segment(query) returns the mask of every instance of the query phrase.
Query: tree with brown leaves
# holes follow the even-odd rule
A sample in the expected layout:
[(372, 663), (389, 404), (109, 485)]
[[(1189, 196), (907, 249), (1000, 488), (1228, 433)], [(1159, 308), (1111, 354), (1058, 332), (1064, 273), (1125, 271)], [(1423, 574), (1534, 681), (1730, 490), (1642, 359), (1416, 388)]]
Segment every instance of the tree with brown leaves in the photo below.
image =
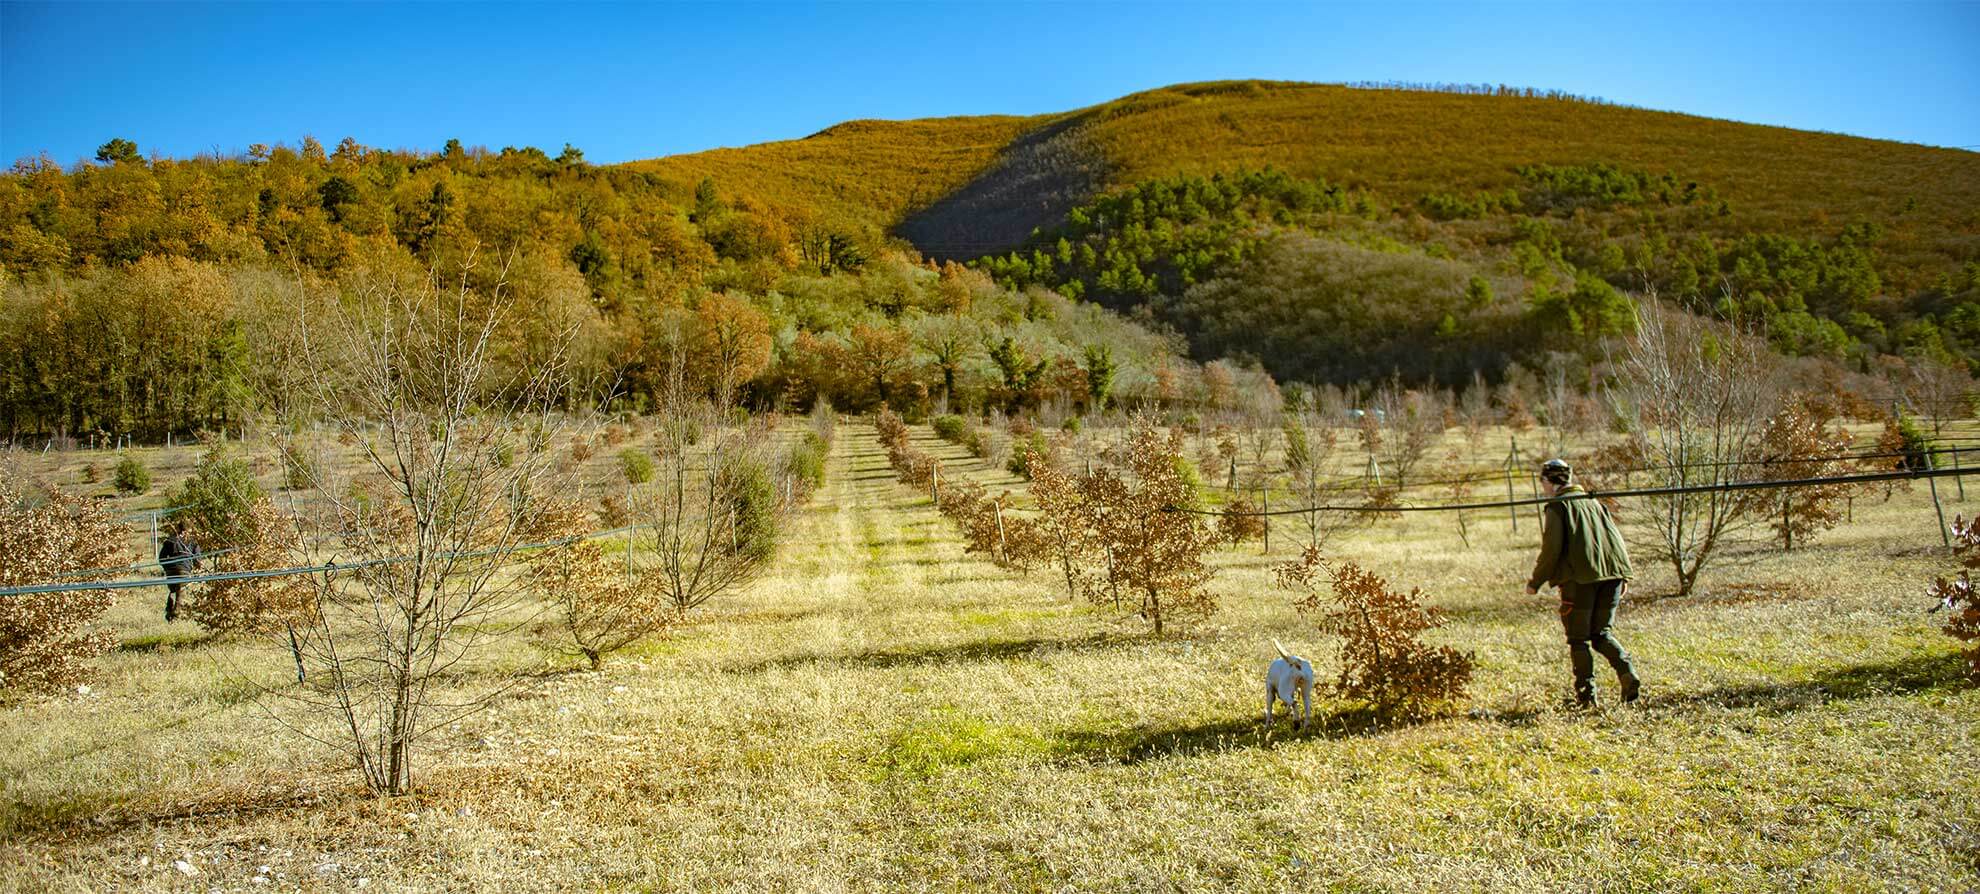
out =
[(1102, 453), (1107, 462), (1086, 475), (1083, 485), (1091, 529), (1103, 560), (1104, 574), (1090, 576), (1085, 586), (1089, 599), (1099, 604), (1132, 605), (1137, 615), (1149, 622), (1158, 636), (1174, 621), (1206, 617), (1217, 609), (1217, 598), (1205, 588), (1212, 575), (1202, 558), (1217, 543), (1217, 535), (1195, 513), (1177, 510), (1195, 509), (1201, 499), (1182, 471), (1184, 444), (1180, 432), (1161, 433), (1147, 418), (1136, 418), (1122, 443)]
[(1973, 569), (1980, 568), (1980, 517), (1970, 521), (1957, 517), (1952, 526), (1953, 550), (1962, 567), (1956, 579), (1937, 578), (1928, 589), (1926, 594), (1939, 602), (1932, 611), (1947, 611), (1948, 615), (1943, 628), (1947, 634), (1967, 644), (1964, 654), (1969, 677), (1976, 685), (1980, 685), (1980, 587), (1976, 587), (1970, 576)]
[[(126, 532), (97, 506), (51, 488), (24, 485), (17, 469), (0, 476), (0, 545), (0, 588), (44, 583), (76, 572), (116, 563)], [(114, 637), (95, 626), (113, 602), (107, 590), (81, 590), (27, 595), (0, 595), (0, 696), (57, 690), (88, 679), (87, 661), (114, 646)]]
[[(314, 607), (314, 592), (307, 580), (289, 576), (209, 581), (184, 610), (190, 618), (214, 632), (246, 634), (285, 633), (294, 626), (309, 623)], [(297, 524), (277, 511), (267, 496), (258, 496), (249, 504), (246, 516), (235, 526), (238, 539), (227, 553), (213, 557), (213, 572), (279, 568), (299, 564), (302, 549)]]
[(1445, 646), (1430, 646), (1419, 640), (1422, 632), (1444, 626), (1440, 610), (1422, 605), (1420, 588), (1404, 593), (1391, 588), (1387, 581), (1352, 562), (1328, 563), (1316, 549), (1307, 549), (1300, 558), (1279, 566), (1274, 573), (1280, 587), (1302, 594), (1293, 604), (1302, 614), (1316, 616), (1321, 631), (1340, 637), (1340, 674), (1335, 685), (1342, 695), (1366, 702), (1384, 716), (1417, 716), (1462, 699), (1475, 667), (1475, 655)]
[(578, 541), (546, 549), (531, 558), (527, 569), (534, 587), (548, 599), (556, 614), (555, 624), (563, 639), (596, 670), (601, 666), (604, 657), (665, 629), (676, 616), (649, 581), (625, 568), (596, 541)]
[[(1759, 444), (1762, 476), (1767, 480), (1785, 481), (1835, 477), (1852, 473), (1854, 463), (1847, 457), (1854, 439), (1846, 429), (1812, 410), (1806, 399), (1792, 398), (1764, 425)], [(1854, 494), (1858, 485), (1835, 484), (1780, 488), (1777, 495), (1778, 507), (1770, 524), (1785, 549), (1792, 550), (1797, 542), (1805, 543), (1815, 535), (1836, 526), (1844, 519), (1843, 503)]]

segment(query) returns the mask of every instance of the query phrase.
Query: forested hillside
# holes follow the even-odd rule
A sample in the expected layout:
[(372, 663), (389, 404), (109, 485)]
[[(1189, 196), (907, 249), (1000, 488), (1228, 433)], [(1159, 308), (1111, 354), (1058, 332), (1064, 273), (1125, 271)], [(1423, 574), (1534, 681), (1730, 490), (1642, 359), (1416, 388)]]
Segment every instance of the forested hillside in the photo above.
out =
[(1255, 361), (1283, 381), (1500, 380), (1511, 367), (1593, 357), (1600, 338), (1632, 326), (1631, 304), (1648, 295), (1764, 332), (1780, 353), (1877, 375), (1924, 365), (1966, 372), (1980, 357), (1980, 154), (1741, 124), (1520, 91), (1409, 90), (1234, 81), (1165, 88), (1058, 115), (849, 122), (803, 139), (609, 166), (589, 165), (577, 147), (479, 149), (451, 141), (437, 154), (339, 144), (256, 145), (237, 157), (151, 158), (120, 137), (84, 163), (25, 158), (0, 180), (0, 424), (12, 432), (157, 432), (223, 425), (266, 407), (298, 307), (370, 277), (458, 276), (527, 293), (531, 319), (513, 321), (506, 355), (522, 359), (547, 326), (577, 327), (586, 369), (629, 406), (643, 400), (665, 356), (708, 331), (758, 333), (744, 370), (752, 403), (802, 406), (821, 396), (845, 406), (1017, 408), (1104, 400), (1111, 392), (1188, 399), (1169, 366), (1183, 339), (1195, 360)]

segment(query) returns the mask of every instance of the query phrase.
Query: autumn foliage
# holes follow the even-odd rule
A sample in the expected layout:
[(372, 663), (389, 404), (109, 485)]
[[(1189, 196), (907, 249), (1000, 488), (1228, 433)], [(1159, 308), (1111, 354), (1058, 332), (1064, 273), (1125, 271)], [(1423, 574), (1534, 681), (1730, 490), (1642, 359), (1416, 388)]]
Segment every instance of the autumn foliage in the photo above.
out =
[[(186, 614), (209, 630), (234, 633), (275, 633), (309, 619), (316, 591), (305, 579), (285, 576), (208, 581), (187, 604)], [(243, 522), (235, 526), (241, 537), (230, 552), (212, 558), (212, 572), (290, 567), (297, 564), (301, 551), (300, 536), (293, 522), (283, 517), (266, 496), (257, 496), (248, 506)]]
[(600, 668), (603, 657), (666, 628), (675, 617), (668, 602), (646, 577), (632, 575), (596, 541), (576, 541), (546, 549), (530, 558), (527, 569), (533, 587), (547, 599), (555, 613), (553, 625), (574, 651), (585, 657), (593, 670)]
[[(44, 583), (74, 572), (117, 564), (125, 534), (113, 519), (96, 506), (54, 489), (22, 486), (12, 474), (0, 476), (0, 543), (0, 586), (8, 587)], [(84, 590), (41, 594), (0, 596), (0, 694), (56, 690), (87, 679), (87, 660), (108, 650), (115, 642), (108, 633), (94, 627), (113, 602), (107, 590)]]
[(1301, 594), (1294, 604), (1301, 613), (1316, 617), (1321, 631), (1340, 637), (1340, 673), (1334, 686), (1344, 696), (1366, 702), (1384, 715), (1417, 716), (1462, 699), (1475, 667), (1475, 655), (1445, 646), (1430, 646), (1419, 639), (1421, 633), (1444, 625), (1439, 610), (1421, 605), (1421, 590), (1397, 591), (1382, 578), (1352, 562), (1330, 563), (1316, 549), (1308, 548), (1301, 557), (1278, 567), (1275, 572), (1279, 586)]
[(1930, 585), (1926, 594), (1939, 601), (1933, 610), (1949, 612), (1943, 627), (1946, 633), (1966, 643), (1965, 656), (1969, 678), (1980, 685), (1980, 593), (1970, 576), (1973, 569), (1980, 568), (1980, 517), (1972, 521), (1957, 517), (1952, 525), (1953, 549), (1962, 566), (1956, 579), (1941, 576)]

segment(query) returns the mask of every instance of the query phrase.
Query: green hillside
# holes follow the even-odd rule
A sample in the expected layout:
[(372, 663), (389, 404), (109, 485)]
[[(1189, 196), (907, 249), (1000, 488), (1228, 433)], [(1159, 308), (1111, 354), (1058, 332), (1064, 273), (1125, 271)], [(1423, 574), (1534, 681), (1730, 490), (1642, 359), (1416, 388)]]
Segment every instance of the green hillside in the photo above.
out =
[[(1980, 360), (1980, 154), (1642, 110), (1574, 98), (1243, 81), (1175, 86), (1068, 113), (1033, 118), (966, 183), (929, 202), (917, 169), (869, 161), (894, 152), (908, 125), (836, 135), (799, 156), (781, 144), (664, 160), (681, 180), (724, 176), (768, 202), (816, 207), (818, 187), (856, 172), (865, 192), (889, 197), (858, 212), (934, 258), (975, 260), (1008, 286), (1042, 285), (1125, 310), (1146, 309), (1189, 336), (1204, 359), (1243, 349), (1283, 378), (1354, 379), (1388, 374), (1449, 379), (1604, 332), (1581, 319), (1617, 300), (1602, 291), (1647, 292), (1765, 331), (1783, 353), (1828, 358), (1868, 372), (1890, 355), (1963, 367)], [(1402, 279), (1443, 285), (1388, 294), (1405, 307), (1349, 313), (1306, 290), (1277, 310), (1208, 293), (1267, 294), (1313, 252), (1355, 254), (1375, 269), (1426, 268)], [(1324, 207), (1221, 208), (1204, 193), (1268, 170), (1330, 195)], [(977, 118), (925, 123), (929, 158), (946, 158), (945, 183), (987, 130)], [(1311, 363), (1314, 344), (1348, 325), (1360, 327), (1347, 362)], [(1361, 294), (1394, 286), (1335, 272), (1335, 290)], [(779, 160), (739, 178), (736, 155)], [(1261, 309), (1282, 337), (1256, 346)], [(1311, 238), (1261, 253), (1267, 243), (1294, 233)], [(829, 201), (845, 204), (856, 191), (836, 188)], [(1498, 299), (1478, 303), (1474, 280)]]

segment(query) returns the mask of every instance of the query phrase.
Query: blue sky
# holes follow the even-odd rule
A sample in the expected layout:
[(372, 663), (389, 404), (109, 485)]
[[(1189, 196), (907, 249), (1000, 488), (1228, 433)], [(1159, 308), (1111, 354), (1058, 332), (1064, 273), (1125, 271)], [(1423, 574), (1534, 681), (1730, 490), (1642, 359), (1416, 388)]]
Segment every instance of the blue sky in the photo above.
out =
[(598, 163), (803, 136), (842, 120), (1061, 111), (1174, 82), (1245, 77), (1319, 81), (1387, 80), (1503, 83), (1561, 89), (1629, 104), (1762, 123), (1980, 150), (1980, 1), (1947, 3), (1250, 4), (1001, 3), (997, 4), (184, 4), (0, 3), (0, 161), (45, 151), (64, 164), (86, 157), (113, 135), (174, 156), (317, 137), (329, 145), (348, 135), (367, 145), (435, 150), (449, 137), (487, 147), (575, 144)]

